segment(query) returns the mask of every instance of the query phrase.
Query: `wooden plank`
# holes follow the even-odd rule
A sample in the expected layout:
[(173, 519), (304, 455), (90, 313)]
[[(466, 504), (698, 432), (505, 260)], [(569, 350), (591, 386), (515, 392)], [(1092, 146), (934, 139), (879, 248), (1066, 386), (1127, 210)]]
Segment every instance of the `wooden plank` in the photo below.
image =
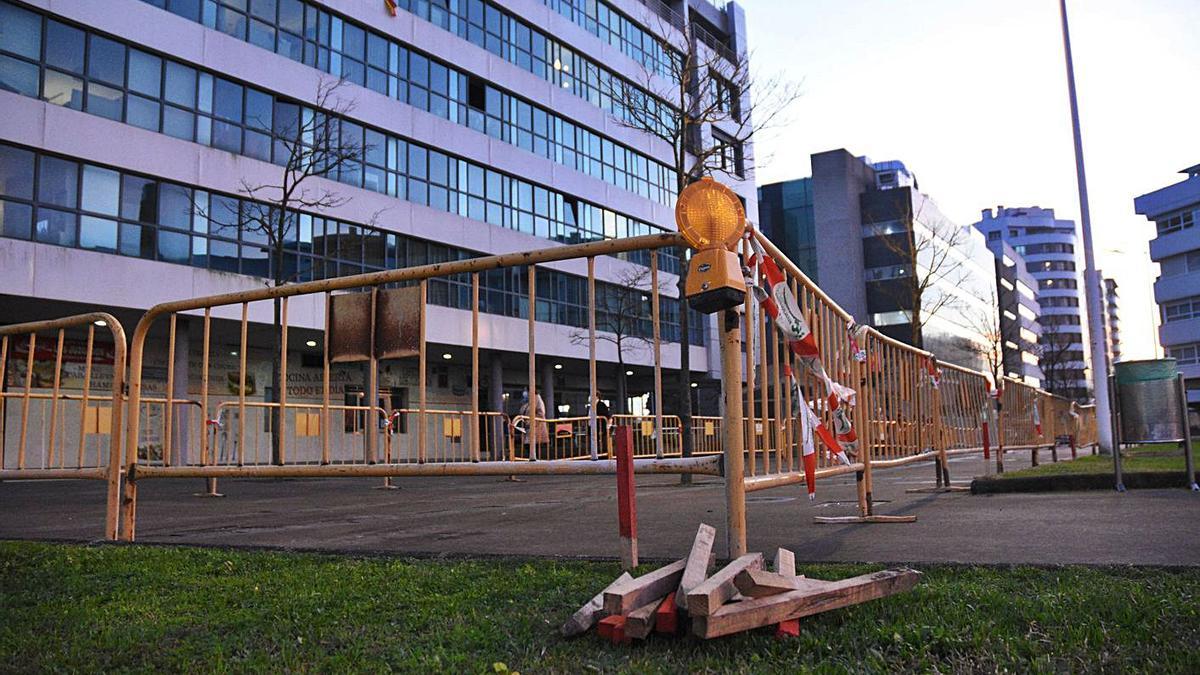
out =
[(675, 598), (676, 606), (681, 609), (686, 609), (687, 596), (690, 591), (705, 580), (710, 570), (713, 559), (713, 549), (716, 531), (713, 527), (702, 523), (699, 527), (680, 582)]
[(821, 524), (839, 524), (886, 523), (909, 523), (917, 521), (917, 515), (871, 515), (869, 516), (846, 516), (818, 517), (813, 518), (814, 523)]
[(788, 576), (763, 570), (753, 569), (747, 569), (739, 572), (734, 579), (734, 585), (743, 596), (750, 598), (757, 598), (766, 597), (797, 590), (818, 590), (829, 582), (793, 576)]
[(676, 592), (672, 592), (659, 606), (656, 615), (654, 627), (655, 632), (672, 635), (678, 633), (678, 623), (679, 614), (676, 602)]
[(774, 563), (775, 572), (785, 576), (792, 577), (796, 576), (795, 556), (793, 552), (783, 548), (779, 548), (776, 552)]
[(739, 572), (745, 569), (761, 569), (763, 562), (762, 553), (749, 553), (738, 558), (693, 589), (687, 596), (687, 609), (692, 616), (706, 616), (714, 612), (737, 592), (734, 579)]
[(629, 641), (624, 631), (626, 622), (626, 616), (614, 615), (606, 617), (599, 622), (598, 627), (598, 633), (601, 638), (610, 640), (613, 644), (617, 644)]
[(603, 615), (603, 601), (605, 592), (616, 587), (620, 584), (633, 578), (628, 572), (624, 573), (574, 613), (570, 619), (561, 626), (560, 633), (565, 637), (569, 637), (583, 633), (590, 629)]
[(633, 639), (644, 639), (653, 631), (658, 614), (659, 607), (665, 604), (672, 594), (668, 594), (666, 598), (659, 599), (638, 608), (626, 616), (625, 635)]
[(722, 607), (710, 615), (693, 617), (693, 634), (706, 638), (717, 637), (803, 617), (883, 597), (911, 589), (920, 578), (920, 573), (909, 569), (892, 569), (829, 583), (821, 591), (798, 590), (763, 598), (752, 599)]
[(654, 600), (664, 597), (677, 587), (686, 565), (686, 559), (682, 559), (645, 575), (631, 579), (604, 593), (604, 611), (610, 615), (623, 615)]

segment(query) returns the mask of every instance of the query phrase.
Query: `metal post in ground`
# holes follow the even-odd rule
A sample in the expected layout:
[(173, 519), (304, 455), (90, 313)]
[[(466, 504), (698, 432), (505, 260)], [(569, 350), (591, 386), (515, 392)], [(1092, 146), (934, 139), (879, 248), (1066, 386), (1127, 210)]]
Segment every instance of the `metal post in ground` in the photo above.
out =
[(1110, 419), (1110, 430), (1112, 441), (1112, 450), (1114, 466), (1114, 475), (1115, 489), (1119, 492), (1125, 492), (1126, 488), (1123, 483), (1121, 454), (1120, 413), (1121, 405), (1114, 375), (1109, 375), (1108, 380), (1109, 399), (1112, 403), (1113, 414)]
[(1182, 428), (1182, 441), (1184, 446), (1185, 466), (1186, 475), (1185, 484), (1194, 492), (1200, 491), (1200, 485), (1196, 483), (1193, 458), (1191, 428), (1188, 418), (1187, 394), (1183, 373), (1178, 373), (1177, 378), (1177, 385), (1180, 401), (1180, 416)]

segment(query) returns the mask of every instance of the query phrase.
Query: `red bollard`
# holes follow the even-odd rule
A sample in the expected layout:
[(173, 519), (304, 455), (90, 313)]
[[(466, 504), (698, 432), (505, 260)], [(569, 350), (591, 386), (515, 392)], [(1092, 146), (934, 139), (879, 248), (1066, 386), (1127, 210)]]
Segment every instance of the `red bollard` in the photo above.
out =
[(624, 569), (631, 570), (638, 567), (637, 529), (636, 504), (632, 441), (632, 428), (626, 425), (615, 427), (615, 446), (616, 454), (618, 511), (622, 564)]
[(990, 458), (990, 437), (988, 428), (988, 424), (985, 420), (982, 424), (983, 450), (983, 456), (985, 460)]

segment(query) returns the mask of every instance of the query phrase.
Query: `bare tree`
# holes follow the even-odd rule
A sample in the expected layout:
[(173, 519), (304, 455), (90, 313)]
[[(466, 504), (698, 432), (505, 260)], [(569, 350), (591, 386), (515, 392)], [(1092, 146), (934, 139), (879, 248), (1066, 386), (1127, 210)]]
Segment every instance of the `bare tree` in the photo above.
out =
[[(240, 212), (231, 205), (224, 214), (208, 214), (209, 219), (235, 231), (239, 228), (265, 242), (270, 262), (269, 286), (276, 287), (296, 281), (305, 271), (298, 265), (288, 267), (288, 252), (294, 253), (299, 236), (299, 211), (321, 212), (345, 205), (351, 199), (312, 179), (323, 178), (338, 180), (343, 171), (359, 171), (367, 149), (359, 131), (357, 139), (342, 132), (342, 122), (355, 108), (355, 101), (342, 96), (343, 79), (322, 78), (311, 102), (304, 105), (276, 106), (271, 120), (249, 119), (250, 124), (272, 132), (275, 163), (278, 167), (278, 180), (257, 184), (244, 178), (240, 180), (241, 191), (248, 199), (241, 202)], [(282, 337), (280, 300), (275, 298), (273, 310), (273, 342), (271, 402), (278, 402), (280, 393), (279, 359)], [(275, 463), (282, 463), (282, 440), (277, 433), (272, 433), (272, 458)], [(272, 408), (272, 430), (279, 429), (279, 409)]]
[[(597, 285), (596, 302), (596, 340), (613, 344), (617, 353), (618, 369), (616, 374), (617, 392), (616, 414), (626, 414), (627, 391), (626, 358), (639, 351), (653, 346), (651, 319), (650, 274), (646, 268), (628, 269), (619, 274), (615, 284)], [(587, 344), (589, 340), (589, 330), (577, 329), (571, 332), (570, 339), (573, 344)], [(661, 281), (658, 293), (663, 290)]]
[(1004, 309), (1001, 305), (996, 291), (990, 290), (986, 310), (976, 310), (965, 313), (966, 321), (969, 327), (978, 337), (978, 341), (966, 341), (968, 347), (981, 358), (996, 383), (1000, 382), (1005, 373), (1006, 358), (1014, 358), (1012, 352), (1017, 352), (1015, 358), (1020, 359), (1020, 352), (1029, 352), (1035, 355), (1041, 355), (1042, 347), (1037, 343), (1028, 341), (1022, 337), (1020, 323), (1016, 318), (1006, 321), (1002, 317)]
[(1064, 331), (1065, 319), (1055, 318), (1072, 315), (1043, 314), (1041, 318), (1042, 334), (1039, 344), (1041, 348), (1040, 363), (1045, 379), (1044, 387), (1049, 392), (1069, 398), (1078, 398), (1078, 392), (1074, 389), (1078, 374), (1078, 369), (1074, 364), (1083, 361), (1081, 338), (1078, 333)]
[(875, 289), (891, 299), (897, 308), (908, 317), (911, 329), (910, 338), (912, 346), (923, 348), (925, 326), (936, 317), (959, 308), (959, 297), (956, 291), (968, 277), (967, 260), (961, 250), (969, 240), (969, 230), (943, 217), (934, 210), (926, 214), (928, 200), (918, 194), (919, 207), (913, 212), (913, 188), (899, 188), (885, 192), (894, 193), (896, 209), (889, 218), (871, 218), (876, 224), (875, 236), (867, 240), (869, 246), (875, 241), (895, 264), (886, 267), (892, 272), (873, 280)]
[[(754, 161), (743, 150), (760, 132), (786, 123), (786, 112), (801, 95), (799, 84), (779, 76), (757, 79), (751, 74), (749, 54), (736, 54), (694, 23), (681, 27), (683, 42), (665, 37), (659, 45), (668, 56), (658, 69), (646, 67), (637, 81), (609, 80), (604, 92), (620, 105), (617, 117), (622, 124), (662, 141), (672, 152), (671, 170), (676, 194), (701, 177), (721, 173), (742, 179), (745, 165)], [(692, 408), (690, 382), (690, 313), (683, 299), (686, 280), (688, 250), (680, 249), (681, 272), (678, 285), (681, 302), (679, 322), (681, 358), (678, 391), (681, 424), (685, 430), (691, 428)], [(677, 36), (677, 27), (661, 16), (655, 33), (660, 36)], [(683, 456), (692, 455), (692, 434), (682, 433)]]

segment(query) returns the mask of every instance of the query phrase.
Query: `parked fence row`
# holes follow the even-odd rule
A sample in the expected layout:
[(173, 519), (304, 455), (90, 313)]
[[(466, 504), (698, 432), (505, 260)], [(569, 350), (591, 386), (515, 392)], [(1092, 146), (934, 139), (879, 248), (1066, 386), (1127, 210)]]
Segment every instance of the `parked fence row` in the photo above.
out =
[[(678, 235), (653, 235), (466, 260), (165, 303), (146, 311), (128, 342), (117, 319), (98, 313), (0, 328), (0, 382), (13, 381), (18, 363), (24, 380), (0, 393), (0, 418), (6, 430), (19, 426), (16, 443), (3, 442), (0, 478), (75, 477), (109, 481), (106, 535), (132, 540), (136, 534), (138, 482), (171, 477), (472, 475), (613, 473), (612, 428), (632, 427), (637, 472), (725, 475), (733, 553), (745, 549), (744, 492), (803, 482), (805, 441), (814, 428), (791, 413), (803, 396), (823, 428), (837, 429), (845, 460), (815, 441), (817, 479), (850, 472), (861, 475), (860, 511), (870, 514), (873, 471), (923, 461), (937, 463), (939, 480), (949, 481), (947, 456), (995, 450), (999, 468), (1007, 452), (1053, 448), (1060, 437), (1074, 437), (1079, 446), (1095, 442), (1094, 411), (1009, 379), (1000, 383), (998, 401), (988, 375), (937, 361), (935, 356), (868, 329), (856, 330), (854, 320), (764, 238), (754, 232), (758, 244), (778, 262), (815, 337), (818, 359), (800, 358), (781, 338), (752, 292), (747, 294), (740, 321), (721, 316), (724, 415), (693, 418), (690, 428), (661, 410), (645, 415), (598, 415), (591, 404), (588, 416), (534, 420), (480, 410), (479, 275), (488, 270), (523, 267), (528, 275), (526, 307), (537, 307), (536, 265), (575, 260), (586, 264), (588, 288), (589, 401), (597, 402), (595, 268), (598, 256), (621, 256), (649, 263), (652, 288), (659, 288), (656, 251), (684, 243)], [(402, 407), (339, 404), (332, 399), (330, 369), (342, 346), (329, 324), (335, 298), (354, 292), (368, 324), (395, 298), (388, 294), (401, 285), (418, 293), (412, 355), (418, 374), (416, 401)], [(425, 312), (428, 280), (448, 276), (471, 286), (470, 410), (439, 409), (428, 402)], [(279, 334), (270, 335), (275, 382), (288, 382), (288, 307), (325, 320), (319, 401), (289, 400), (284, 386), (276, 402), (250, 399), (246, 353), (264, 340), (249, 341), (250, 327), (279, 316)], [(199, 318), (200, 396), (177, 395), (178, 318)], [(236, 372), (229, 373), (231, 396), (209, 396), (215, 321), (236, 327)], [(87, 352), (67, 359), (82, 378), (82, 392), (62, 392), (64, 365), (63, 337), (66, 330), (87, 330)], [(395, 357), (366, 329), (360, 351), (369, 392), (377, 391), (380, 362)], [(93, 334), (102, 325), (110, 332), (114, 347), (102, 393), (93, 389)], [(650, 293), (655, 401), (663, 401), (659, 295)], [(535, 312), (527, 312), (530, 400), (537, 398)], [(157, 350), (155, 362), (165, 364), (165, 389), (152, 393), (145, 389), (148, 355)], [(48, 335), (55, 365), (49, 373), (34, 368)], [(830, 381), (854, 391), (852, 406), (830, 395)], [(684, 457), (684, 435), (691, 437), (692, 455)]]

